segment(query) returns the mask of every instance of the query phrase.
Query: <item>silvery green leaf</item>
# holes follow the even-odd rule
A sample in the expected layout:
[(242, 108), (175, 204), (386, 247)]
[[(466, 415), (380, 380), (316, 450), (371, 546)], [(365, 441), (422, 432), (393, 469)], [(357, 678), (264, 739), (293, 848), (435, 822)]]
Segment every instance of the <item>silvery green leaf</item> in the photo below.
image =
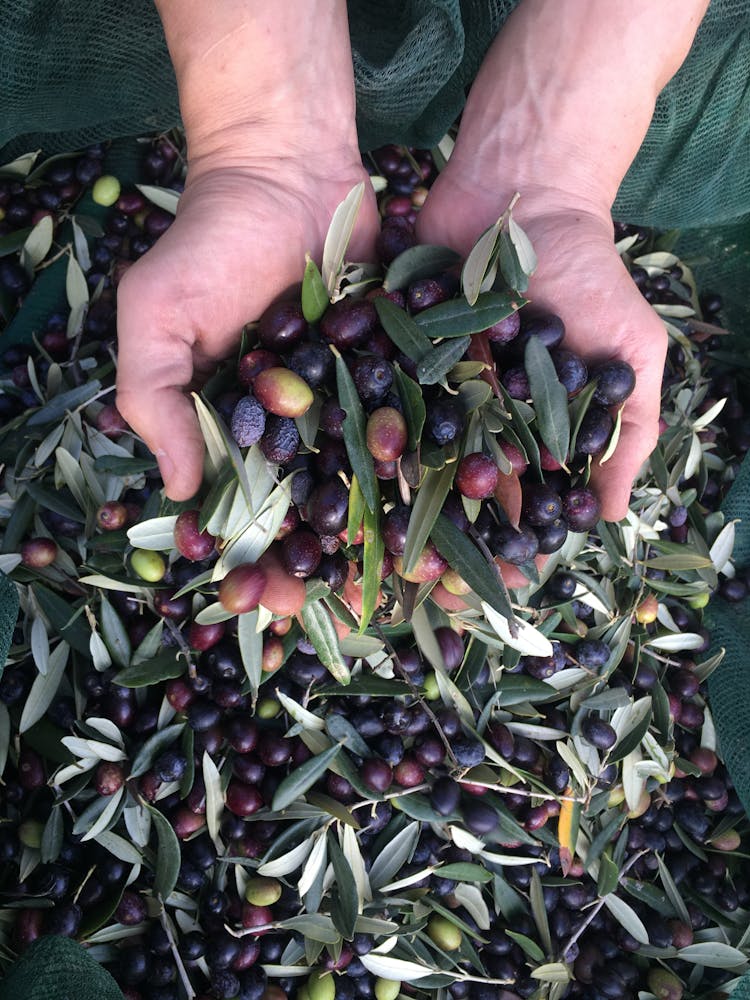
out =
[(155, 867), (154, 893), (164, 901), (169, 897), (176, 885), (181, 862), (181, 853), (178, 839), (171, 824), (159, 810), (150, 806), (146, 806), (156, 828), (158, 841), (157, 854)]
[(238, 642), (243, 665), (250, 684), (251, 696), (254, 702), (257, 697), (262, 673), (262, 652), (263, 638), (262, 633), (258, 630), (259, 612), (255, 610), (240, 615), (238, 619)]
[(157, 655), (162, 646), (162, 638), (164, 631), (164, 622), (160, 619), (152, 627), (134, 651), (132, 657), (132, 664), (136, 666), (152, 659)]
[(623, 414), (624, 406), (618, 408), (613, 429), (608, 443), (603, 453), (597, 460), (599, 465), (606, 463), (614, 454), (621, 434)]
[(531, 970), (529, 974), (532, 978), (537, 979), (543, 982), (556, 983), (565, 983), (570, 981), (571, 977), (571, 972), (567, 965), (561, 962), (548, 963)]
[(304, 863), (314, 846), (311, 839), (307, 839), (297, 846), (274, 860), (262, 864), (257, 870), (257, 874), (268, 877), (283, 877), (295, 871)]
[(87, 758), (94, 757), (98, 760), (104, 760), (112, 762), (118, 762), (128, 758), (122, 748), (100, 741), (71, 736), (62, 738), (60, 742), (74, 755), (81, 758)]
[(381, 954), (372, 951), (360, 958), (361, 962), (370, 973), (380, 978), (401, 981), (416, 981), (442, 971), (438, 969), (425, 967), (414, 962), (407, 961)]
[(692, 424), (693, 429), (697, 431), (703, 429), (713, 422), (723, 409), (727, 401), (726, 397), (719, 400), (711, 406), (708, 410), (697, 417)]
[(723, 527), (710, 549), (709, 554), (713, 565), (717, 572), (722, 572), (731, 558), (735, 543), (736, 527), (737, 521), (734, 520), (729, 522)]
[(405, 288), (413, 282), (422, 278), (428, 278), (448, 270), (459, 261), (460, 257), (455, 251), (447, 247), (430, 245), (418, 245), (401, 252), (388, 266), (383, 283), (383, 289), (388, 292)]
[(513, 721), (506, 722), (506, 725), (511, 731), (521, 736), (537, 741), (546, 741), (559, 740), (567, 735), (565, 731), (551, 727)]
[(607, 758), (609, 762), (616, 762), (637, 748), (648, 729), (652, 718), (652, 697), (644, 697), (615, 711), (610, 722), (617, 735), (617, 741), (611, 750)]
[(411, 858), (420, 834), (421, 826), (420, 822), (411, 822), (392, 838), (388, 844), (373, 861), (369, 874), (369, 881), (372, 888), (376, 890), (390, 881)]
[(87, 511), (91, 505), (86, 486), (85, 478), (79, 463), (63, 446), (55, 449), (56, 467), (56, 474), (58, 471), (62, 481), (69, 489), (82, 511)]
[(133, 864), (141, 864), (143, 859), (140, 851), (124, 838), (110, 831), (104, 831), (95, 838), (100, 845), (111, 854), (126, 863)]
[(689, 306), (667, 304), (661, 303), (654, 303), (652, 307), (659, 315), (677, 318), (687, 318), (695, 315), (693, 308)]
[(623, 759), (622, 766), (622, 782), (626, 802), (630, 811), (636, 809), (646, 785), (646, 777), (638, 771), (636, 765), (641, 762), (642, 756), (638, 750), (634, 750)]
[(131, 648), (129, 636), (119, 616), (107, 599), (102, 594), (100, 606), (100, 621), (102, 636), (115, 663), (122, 667), (126, 667), (130, 664)]
[(342, 849), (354, 876), (361, 907), (364, 902), (372, 901), (372, 891), (370, 881), (354, 827), (345, 824), (342, 831)]
[(588, 776), (584, 767), (580, 759), (573, 748), (567, 743), (560, 741), (556, 744), (556, 749), (559, 755), (570, 769), (581, 791), (586, 788), (588, 784)]
[(350, 672), (341, 654), (337, 634), (330, 615), (321, 601), (313, 601), (303, 607), (301, 614), (302, 622), (308, 637), (313, 645), (320, 660), (338, 682), (343, 685), (349, 684)]
[(733, 969), (743, 969), (748, 960), (746, 955), (738, 949), (722, 942), (706, 941), (692, 944), (678, 950), (677, 957), (681, 960), (712, 968)]
[(124, 747), (124, 742), (122, 734), (117, 726), (110, 720), (106, 718), (94, 717), (86, 718), (86, 727), (93, 729), (112, 743), (120, 747)]
[(313, 450), (319, 426), (319, 420), (323, 402), (323, 397), (317, 392), (314, 397), (313, 402), (305, 414), (299, 417), (295, 418), (295, 423), (302, 442), (307, 449)]
[[(66, 412), (75, 410), (97, 395), (101, 388), (101, 383), (94, 379), (74, 388), (58, 394), (30, 416), (27, 422), (27, 426), (37, 426), (59, 421), (65, 416)], [(69, 421), (65, 424), (63, 433), (71, 436), (80, 434), (80, 428), (74, 429), (71, 425), (73, 421)], [(75, 437), (75, 442), (80, 450), (81, 444), (80, 437)], [(71, 442), (69, 449), (73, 447)]]
[(409, 520), (403, 557), (404, 570), (408, 573), (414, 568), (441, 511), (445, 500), (451, 488), (458, 464), (453, 462), (440, 469), (428, 469), (425, 473)]
[(340, 744), (336, 744), (321, 754), (311, 758), (295, 769), (280, 782), (273, 796), (272, 809), (276, 811), (281, 811), (293, 803), (318, 781), (327, 770), (334, 759), (340, 753), (342, 748)]
[(202, 760), (202, 770), (206, 793), (206, 818), (209, 834), (218, 852), (223, 851), (223, 845), (219, 836), (220, 827), (224, 806), (224, 797), (220, 774), (214, 762), (208, 752), (204, 752)]
[(328, 863), (327, 854), (327, 842), (326, 829), (325, 827), (313, 834), (314, 845), (311, 850), (297, 883), (297, 890), (301, 898), (307, 894)]
[(130, 593), (142, 594), (144, 590), (144, 586), (132, 583), (125, 580), (121, 581), (99, 574), (92, 574), (78, 578), (78, 582), (93, 587), (103, 589), (123, 591)]
[(64, 836), (64, 829), (62, 811), (61, 806), (54, 806), (49, 815), (43, 831), (40, 850), (42, 863), (54, 862), (58, 857), (63, 844)]
[[(71, 216), (70, 219), (73, 231), (73, 238), (76, 257), (84, 273), (91, 268), (91, 261), (87, 239), (81, 227), (76, 220), (75, 216)], [(50, 231), (50, 246), (52, 235)]]
[(130, 777), (137, 777), (146, 772), (151, 766), (156, 757), (174, 743), (184, 728), (185, 723), (181, 722), (166, 727), (158, 731), (145, 741), (134, 758), (130, 773)]
[(0, 554), (0, 572), (7, 574), (11, 574), (16, 567), (21, 564), (21, 555), (14, 553), (7, 553), (5, 554)]
[(532, 276), (536, 270), (538, 263), (537, 257), (530, 240), (525, 232), (515, 220), (511, 210), (508, 220), (508, 230), (510, 238), (515, 248), (517, 257), (520, 265), (527, 277)]
[(123, 811), (123, 817), (127, 831), (135, 844), (140, 847), (146, 847), (149, 841), (151, 826), (151, 819), (150, 814), (142, 804), (138, 803), (139, 804), (127, 805)]
[(515, 618), (514, 623), (517, 632), (516, 636), (512, 636), (507, 619), (483, 600), (482, 608), (488, 623), (504, 643), (512, 648), (519, 650), (523, 654), (547, 657), (552, 656), (553, 648), (549, 639), (523, 619)]
[(112, 662), (110, 654), (104, 641), (97, 631), (92, 630), (89, 641), (89, 650), (92, 662), (96, 670), (101, 672), (106, 670), (111, 666)]
[(292, 475), (285, 478), (267, 499), (262, 509), (247, 525), (244, 530), (227, 544), (215, 566), (212, 576), (214, 582), (220, 581), (231, 569), (243, 564), (256, 562), (271, 544), (277, 534), (291, 503), (291, 494), (290, 490)]
[(195, 617), (196, 624), (201, 625), (208, 625), (226, 621), (237, 616), (233, 613), (228, 611), (217, 601), (203, 608)]
[(162, 517), (153, 518), (130, 527), (127, 531), (128, 539), (134, 547), (156, 551), (165, 551), (174, 547), (174, 529), (178, 515), (171, 515)]
[(18, 180), (22, 180), (28, 177), (41, 151), (41, 149), (22, 155), (7, 163), (0, 166), (0, 177)]
[(47, 673), (36, 677), (32, 685), (22, 711), (19, 726), (19, 732), (24, 733), (43, 717), (57, 693), (67, 663), (70, 646), (62, 640), (50, 654)]
[(156, 206), (175, 216), (177, 210), (180, 194), (174, 190), (160, 186), (136, 184), (137, 189), (150, 201)]
[(322, 914), (303, 914), (280, 921), (277, 926), (284, 929), (296, 930), (312, 941), (319, 941), (329, 944), (336, 944), (341, 940), (341, 936), (334, 926), (330, 917)]
[(628, 904), (613, 893), (603, 897), (604, 904), (620, 925), (633, 937), (642, 944), (649, 945), (649, 939), (647, 931), (643, 923), (629, 904)]
[(279, 689), (276, 692), (276, 697), (284, 709), (292, 718), (306, 729), (312, 729), (321, 731), (325, 729), (325, 723), (323, 719), (304, 708), (292, 698)]
[(198, 419), (206, 446), (206, 458), (212, 477), (218, 477), (227, 461), (231, 464), (243, 494), (249, 502), (250, 490), (242, 455), (239, 448), (213, 406), (194, 392), (192, 395)]
[(666, 893), (679, 918), (690, 926), (691, 919), (686, 905), (679, 892), (670, 872), (662, 857), (657, 854), (657, 858), (659, 874)]
[(700, 649), (706, 639), (697, 633), (686, 632), (688, 633), (670, 634), (660, 636), (650, 637), (642, 644), (665, 652), (672, 652), (685, 651), (695, 649)]
[(497, 255), (497, 243), (503, 225), (505, 214), (490, 227), (479, 238), (467, 257), (462, 269), (461, 282), (463, 293), (470, 305), (474, 305), (478, 298), (486, 275)]
[(89, 301), (89, 291), (86, 279), (80, 265), (71, 252), (68, 261), (66, 277), (66, 297), (71, 310), (76, 311), (87, 308)]
[(666, 270), (680, 262), (676, 255), (672, 253), (664, 251), (656, 251), (649, 253), (640, 255), (632, 261), (640, 267), (647, 268), (651, 267), (657, 268), (661, 271)]
[(475, 921), (480, 930), (488, 930), (491, 925), (489, 911), (481, 890), (478, 886), (463, 883), (459, 883), (453, 891), (454, 898), (460, 903)]
[(126, 791), (124, 785), (114, 793), (106, 803), (106, 806), (98, 818), (82, 837), (81, 840), (86, 841), (94, 839), (101, 833), (106, 830), (109, 824), (112, 823), (119, 808)]
[(359, 182), (336, 208), (324, 244), (321, 273), (329, 298), (333, 293), (355, 225), (365, 190), (365, 182)]
[(526, 343), (524, 364), (528, 375), (531, 395), (536, 410), (537, 424), (543, 442), (561, 465), (565, 466), (570, 440), (570, 424), (567, 392), (559, 379), (549, 351), (539, 338), (531, 336)]
[(431, 866), (416, 871), (404, 877), (381, 886), (379, 890), (381, 894), (388, 894), (410, 886), (432, 875), (435, 870), (435, 866)]
[(30, 273), (44, 260), (52, 245), (54, 224), (52, 217), (45, 215), (32, 229), (25, 241), (21, 251), (20, 264)]
[(49, 661), (50, 651), (49, 639), (43, 619), (40, 617), (35, 617), (32, 623), (30, 637), (30, 646), (33, 659), (39, 673), (43, 675), (47, 673)]

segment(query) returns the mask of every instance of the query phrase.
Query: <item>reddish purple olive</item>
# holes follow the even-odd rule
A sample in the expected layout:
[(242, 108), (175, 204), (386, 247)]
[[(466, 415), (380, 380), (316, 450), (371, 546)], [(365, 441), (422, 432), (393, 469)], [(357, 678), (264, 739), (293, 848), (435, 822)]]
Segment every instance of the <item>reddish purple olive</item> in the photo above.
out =
[(96, 514), (96, 520), (99, 527), (105, 531), (114, 531), (122, 529), (126, 524), (128, 520), (128, 512), (126, 507), (123, 503), (115, 501), (108, 501), (98, 508)]
[(595, 526), (599, 519), (601, 512), (599, 501), (591, 490), (582, 487), (570, 490), (562, 496), (564, 516), (570, 530), (576, 532), (588, 531)]
[(121, 789), (125, 781), (125, 772), (123, 768), (119, 763), (104, 761), (97, 768), (95, 776), (95, 786), (99, 795), (104, 796), (111, 796)]
[(51, 538), (39, 537), (28, 540), (22, 544), (20, 553), (23, 565), (29, 568), (36, 569), (45, 568), (53, 563), (58, 553), (58, 546)]
[(200, 561), (207, 558), (213, 553), (215, 545), (215, 537), (206, 531), (199, 531), (199, 520), (200, 512), (196, 509), (181, 512), (177, 517), (174, 530), (174, 540), (175, 546), (182, 556), (191, 561)]
[(308, 331), (308, 325), (304, 317), (301, 306), (298, 302), (290, 301), (282, 301), (269, 306), (262, 315), (258, 323), (257, 330), (258, 338), (263, 347), (275, 351), (286, 351), (301, 341)]
[(188, 628), (187, 639), (191, 648), (200, 652), (206, 651), (216, 645), (223, 637), (226, 630), (226, 626), (224, 622), (202, 625), (195, 622), (191, 622)]
[(322, 548), (319, 536), (314, 532), (306, 528), (300, 528), (283, 539), (282, 546), (282, 559), (286, 570), (293, 575), (302, 578), (306, 578), (314, 574), (320, 563), (322, 556)]
[(516, 310), (502, 320), (492, 326), (485, 331), (487, 338), (494, 343), (500, 344), (504, 344), (508, 343), (516, 338), (520, 330), (521, 322), (521, 314)]
[(366, 433), (367, 448), (375, 459), (382, 462), (391, 462), (399, 458), (405, 450), (408, 438), (408, 432), (406, 422), (402, 414), (393, 407), (382, 407), (375, 410), (370, 416), (367, 422)]
[(366, 299), (357, 300), (347, 297), (329, 306), (320, 322), (320, 329), (323, 337), (340, 350), (345, 350), (357, 347), (366, 342), (378, 325), (378, 318), (374, 305)]
[(266, 369), (256, 376), (253, 386), (254, 394), (257, 400), (267, 411), (280, 417), (295, 418), (304, 415), (312, 404), (314, 397), (312, 389), (301, 377), (287, 368), (278, 367)]
[(391, 767), (384, 760), (377, 758), (369, 758), (363, 762), (361, 769), (362, 780), (366, 786), (376, 793), (383, 793), (387, 791), (390, 786), (393, 779), (393, 772)]
[(244, 818), (252, 815), (260, 809), (264, 803), (262, 795), (257, 788), (232, 779), (229, 783), (226, 793), (226, 806), (233, 814)]
[(431, 541), (428, 541), (418, 558), (412, 569), (406, 572), (403, 565), (403, 560), (401, 556), (394, 556), (394, 569), (401, 577), (409, 582), (421, 583), (439, 579), (448, 567), (447, 562)]
[(259, 347), (243, 355), (238, 364), (238, 381), (245, 386), (251, 386), (258, 374), (269, 368), (282, 366), (282, 361), (278, 354)]
[(218, 598), (223, 608), (233, 614), (241, 614), (254, 610), (260, 602), (266, 583), (266, 575), (264, 571), (259, 565), (252, 563), (240, 565), (229, 571), (219, 585)]
[(455, 478), (455, 486), (463, 496), (469, 499), (485, 499), (493, 494), (499, 480), (499, 469), (493, 460), (488, 456), (480, 452), (474, 452), (464, 456), (458, 466)]

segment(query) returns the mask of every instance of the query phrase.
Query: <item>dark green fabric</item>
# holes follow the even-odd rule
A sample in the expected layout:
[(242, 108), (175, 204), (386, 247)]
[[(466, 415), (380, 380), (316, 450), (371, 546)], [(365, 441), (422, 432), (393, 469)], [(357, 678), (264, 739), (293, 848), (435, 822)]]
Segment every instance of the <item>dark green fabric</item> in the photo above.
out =
[(12, 640), (12, 636), (18, 613), (19, 601), (16, 586), (0, 571), (0, 678), (2, 674)]
[[(69, 150), (100, 139), (153, 132), (179, 123), (176, 85), (153, 0), (5, 0), (0, 7), (0, 147), (2, 160), (40, 146), (51, 152)], [(617, 217), (662, 227), (712, 225), (750, 213), (750, 171), (745, 170), (750, 138), (750, 0), (713, 0), (686, 62), (660, 97), (647, 138), (621, 189), (616, 208)], [(366, 150), (390, 141), (430, 147), (442, 136), (461, 110), (465, 93), (491, 41), (519, 0), (349, 0), (361, 147)], [(606, 101), (606, 95), (592, 94), (592, 100)]]
[(0, 983), (0, 1000), (124, 1000), (123, 995), (111, 975), (97, 962), (88, 955), (83, 947), (70, 939), (56, 936), (47, 936), (39, 939), (12, 965), (8, 973)]

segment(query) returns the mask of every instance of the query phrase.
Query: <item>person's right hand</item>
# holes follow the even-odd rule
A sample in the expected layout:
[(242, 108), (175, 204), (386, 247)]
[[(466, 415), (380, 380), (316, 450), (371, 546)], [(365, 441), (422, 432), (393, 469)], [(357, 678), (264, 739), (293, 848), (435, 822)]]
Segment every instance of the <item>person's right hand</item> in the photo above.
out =
[(326, 162), (316, 166), (313, 155), (297, 158), (270, 158), (266, 163), (228, 166), (206, 164), (197, 176), (192, 167), (175, 222), (154, 247), (125, 274), (118, 289), (118, 331), (119, 349), (117, 405), (123, 416), (156, 455), (168, 495), (176, 501), (191, 498), (200, 486), (204, 447), (192, 400), (187, 394), (214, 372), (219, 361), (232, 355), (244, 324), (257, 318), (273, 300), (302, 279), (306, 251), (319, 261), (327, 228), (336, 206), (357, 182), (365, 180), (365, 197), (351, 250), (354, 259), (365, 259), (377, 234), (377, 215), (372, 188), (355, 150), (328, 152)]
[(362, 164), (357, 143), (353, 73), (344, 0), (279, 0), (273, 7), (248, 0), (157, 0), (176, 72), (188, 148), (189, 170), (174, 224), (148, 253), (127, 271), (118, 287), (118, 409), (157, 457), (168, 496), (177, 501), (192, 497), (201, 483), (203, 442), (188, 390), (199, 386), (237, 346), (243, 325), (258, 319), (268, 304), (302, 280), (306, 251), (320, 262), (324, 240), (335, 208), (359, 181), (365, 182), (365, 195), (349, 251), (350, 260), (372, 256), (379, 220), (373, 190)]

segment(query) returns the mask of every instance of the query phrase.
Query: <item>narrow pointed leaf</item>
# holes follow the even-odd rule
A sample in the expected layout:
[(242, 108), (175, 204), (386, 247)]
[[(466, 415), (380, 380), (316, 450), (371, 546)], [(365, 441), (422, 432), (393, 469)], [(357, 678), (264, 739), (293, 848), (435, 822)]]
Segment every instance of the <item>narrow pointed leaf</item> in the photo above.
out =
[(474, 305), (470, 305), (465, 299), (458, 298), (447, 301), (422, 311), (415, 316), (415, 321), (422, 331), (431, 338), (452, 338), (484, 331), (509, 316), (524, 304), (525, 300), (509, 293), (487, 292), (479, 295)]
[(364, 411), (353, 381), (343, 357), (337, 355), (336, 360), (337, 388), (340, 405), (347, 414), (343, 424), (344, 440), (352, 469), (358, 480), (362, 493), (369, 508), (374, 511), (378, 506), (380, 494), (372, 457), (367, 447), (366, 438), (366, 423)]
[(431, 245), (417, 245), (404, 251), (395, 258), (388, 267), (383, 283), (383, 289), (387, 292), (406, 288), (413, 282), (422, 278), (429, 278), (448, 270), (460, 260), (459, 254), (447, 247)]
[(272, 807), (273, 811), (280, 811), (293, 803), (318, 781), (326, 771), (330, 764), (341, 751), (341, 745), (337, 744), (322, 753), (308, 760), (289, 774), (279, 785), (273, 797)]
[(410, 517), (403, 556), (403, 563), (406, 573), (413, 569), (428, 539), (445, 500), (451, 488), (458, 463), (453, 462), (446, 465), (441, 470), (427, 469)]
[(329, 304), (328, 294), (320, 272), (314, 260), (307, 253), (301, 292), (301, 302), (304, 318), (310, 323), (316, 323), (322, 316)]
[(512, 619), (513, 614), (508, 593), (497, 570), (489, 564), (470, 539), (446, 516), (439, 513), (431, 532), (431, 538), (452, 569), (456, 571), (480, 599), (487, 602), (497, 611), (508, 619)]
[(356, 222), (365, 189), (364, 181), (357, 184), (335, 210), (324, 244), (322, 263), (322, 278), (329, 297), (334, 293), (337, 281)]
[(442, 380), (465, 353), (469, 345), (469, 336), (447, 340), (434, 347), (418, 362), (416, 372), (419, 383), (425, 385), (433, 385)]
[(301, 614), (303, 625), (308, 636), (313, 645), (320, 660), (339, 683), (345, 685), (349, 683), (350, 675), (340, 650), (338, 639), (332, 620), (326, 608), (321, 601), (314, 601), (303, 608)]
[(415, 321), (405, 311), (387, 298), (380, 297), (375, 299), (375, 306), (381, 323), (389, 337), (404, 354), (417, 364), (432, 347), (430, 340), (422, 331)]
[(156, 829), (158, 843), (155, 870), (154, 891), (163, 901), (167, 899), (175, 887), (181, 863), (181, 854), (179, 842), (171, 824), (159, 810), (150, 806), (146, 806)]
[(570, 435), (570, 426), (567, 393), (559, 379), (548, 350), (537, 337), (530, 337), (527, 343), (525, 353), (525, 367), (528, 375), (531, 394), (536, 413), (539, 432), (544, 443), (555, 458), (563, 466), (567, 460)]

